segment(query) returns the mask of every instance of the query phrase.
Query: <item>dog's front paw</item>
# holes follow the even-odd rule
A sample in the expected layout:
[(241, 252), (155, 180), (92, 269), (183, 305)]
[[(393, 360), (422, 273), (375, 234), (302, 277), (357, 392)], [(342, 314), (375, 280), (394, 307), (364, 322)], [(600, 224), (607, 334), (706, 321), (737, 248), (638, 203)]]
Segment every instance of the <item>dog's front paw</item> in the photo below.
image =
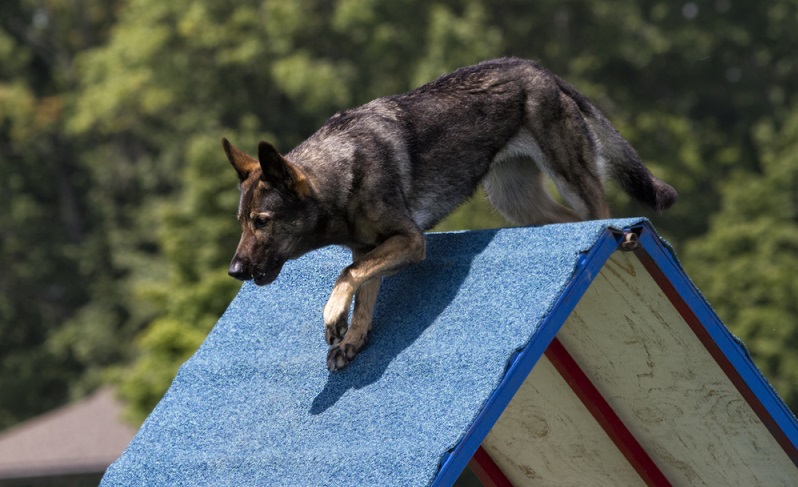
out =
[(358, 353), (358, 351), (355, 345), (351, 343), (333, 345), (328, 352), (326, 361), (328, 370), (332, 372), (342, 369), (350, 363)]
[(337, 320), (331, 323), (325, 323), (325, 339), (328, 344), (332, 346), (339, 344), (343, 339), (348, 329), (347, 316), (344, 315)]
[(324, 308), (323, 315), (325, 326), (325, 339), (329, 345), (336, 345), (342, 340), (348, 329), (348, 319), (349, 309), (353, 296), (353, 292), (352, 288), (346, 281), (336, 283), (330, 297)]
[(328, 352), (327, 357), (327, 366), (328, 370), (333, 371), (339, 370), (348, 365), (361, 350), (366, 346), (368, 339), (367, 334), (361, 334), (355, 329), (350, 329), (346, 338), (344, 341), (331, 347)]

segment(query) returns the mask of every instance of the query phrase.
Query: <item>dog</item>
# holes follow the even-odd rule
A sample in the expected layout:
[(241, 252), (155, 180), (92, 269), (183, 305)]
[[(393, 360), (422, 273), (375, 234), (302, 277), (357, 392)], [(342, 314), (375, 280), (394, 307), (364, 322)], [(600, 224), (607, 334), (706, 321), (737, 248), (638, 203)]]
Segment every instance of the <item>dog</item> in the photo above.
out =
[[(425, 259), (425, 232), (472, 196), (481, 182), (492, 206), (515, 225), (531, 225), (608, 218), (610, 214), (602, 182), (613, 178), (632, 198), (659, 212), (673, 205), (678, 195), (672, 187), (653, 176), (630, 145), (591, 102), (563, 80), (533, 61), (504, 57), (457, 70), (407, 93), (376, 99), (364, 105), (335, 114), (315, 133), (284, 156), (269, 142), (259, 142), (256, 159), (233, 146), (226, 138), (222, 146), (239, 179), (240, 199), (237, 217), (243, 231), (228, 272), (231, 277), (264, 286), (275, 280), (286, 261), (327, 245), (342, 245), (351, 249), (353, 263), (341, 271), (323, 311), (326, 341), (330, 347), (325, 361), (330, 372), (347, 366), (365, 346), (382, 277)], [(545, 177), (550, 178), (570, 208), (555, 201), (545, 189)], [(354, 306), (349, 324), (349, 311), (354, 298)]]

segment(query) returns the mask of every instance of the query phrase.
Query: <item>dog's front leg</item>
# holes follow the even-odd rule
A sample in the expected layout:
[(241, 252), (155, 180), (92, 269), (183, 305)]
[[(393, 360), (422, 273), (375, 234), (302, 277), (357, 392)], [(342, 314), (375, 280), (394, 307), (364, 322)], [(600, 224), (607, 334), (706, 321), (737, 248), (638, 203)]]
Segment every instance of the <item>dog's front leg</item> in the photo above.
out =
[[(411, 232), (395, 235), (387, 239), (373, 250), (343, 270), (336, 282), (331, 295), (324, 309), (325, 335), (327, 341), (332, 347), (328, 356), (328, 369), (336, 370), (348, 364), (365, 342), (365, 337), (369, 328), (381, 277), (397, 271), (407, 264), (423, 260), (425, 253), (425, 243), (423, 235), (419, 230)], [(358, 307), (357, 302), (353, 321), (352, 338), (348, 340), (347, 323), (349, 307), (356, 292), (365, 284), (366, 288), (359, 294), (362, 306)], [(336, 347), (343, 350), (333, 352)]]
[(332, 371), (340, 369), (347, 365), (366, 344), (368, 339), (368, 334), (371, 329), (374, 309), (382, 278), (375, 278), (360, 286), (355, 295), (354, 309), (350, 325), (340, 342), (332, 345), (327, 356), (327, 368)]
[[(346, 312), (345, 310), (331, 308), (332, 295), (324, 309), (325, 331), (325, 339), (330, 346), (334, 346), (341, 342), (347, 332), (348, 326), (347, 320), (348, 308), (351, 301), (351, 297), (339, 300), (340, 305), (345, 303)], [(337, 290), (349, 287), (349, 283), (344, 279), (347, 268), (339, 276), (333, 290), (333, 294)], [(365, 256), (368, 252), (352, 249), (352, 258), (353, 264), (357, 262)], [(358, 300), (362, 301), (365, 295), (361, 296), (362, 292), (360, 288), (353, 290), (355, 297), (355, 314), (357, 314)], [(376, 300), (376, 295), (379, 285), (378, 281), (377, 289), (374, 293), (374, 301)], [(332, 321), (335, 316), (337, 316), (337, 321)], [(374, 302), (369, 306), (373, 309)], [(355, 319), (353, 315), (353, 324)], [(370, 319), (370, 313), (368, 317)]]

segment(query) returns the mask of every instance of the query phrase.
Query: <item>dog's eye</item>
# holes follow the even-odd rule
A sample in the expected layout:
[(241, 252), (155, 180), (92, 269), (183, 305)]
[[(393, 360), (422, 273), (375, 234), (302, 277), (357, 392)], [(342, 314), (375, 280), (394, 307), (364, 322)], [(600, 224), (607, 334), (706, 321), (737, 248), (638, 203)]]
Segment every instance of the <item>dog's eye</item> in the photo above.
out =
[(268, 224), (269, 220), (268, 216), (261, 214), (259, 215), (255, 215), (252, 220), (253, 224), (256, 229), (260, 229), (265, 227)]

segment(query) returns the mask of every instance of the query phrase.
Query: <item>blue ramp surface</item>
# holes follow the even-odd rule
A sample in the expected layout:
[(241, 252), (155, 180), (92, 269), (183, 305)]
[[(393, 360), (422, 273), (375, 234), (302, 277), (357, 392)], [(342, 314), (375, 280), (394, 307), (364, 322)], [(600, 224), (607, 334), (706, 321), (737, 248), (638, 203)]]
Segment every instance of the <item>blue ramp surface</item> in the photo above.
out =
[(606, 235), (608, 227), (625, 228), (641, 221), (637, 219), (589, 222), (538, 227), (427, 235), (427, 260), (384, 280), (368, 345), (345, 370), (329, 374), (325, 367), (326, 347), (321, 314), (337, 275), (351, 260), (349, 251), (331, 246), (288, 263), (275, 283), (261, 289), (247, 282), (194, 356), (184, 364), (170, 388), (123, 455), (107, 470), (102, 486), (159, 485), (284, 485), (293, 486), (338, 485), (428, 485), (433, 481), (452, 450), (460, 443), (505, 375), (509, 360), (530, 341), (575, 275), (580, 260)]

